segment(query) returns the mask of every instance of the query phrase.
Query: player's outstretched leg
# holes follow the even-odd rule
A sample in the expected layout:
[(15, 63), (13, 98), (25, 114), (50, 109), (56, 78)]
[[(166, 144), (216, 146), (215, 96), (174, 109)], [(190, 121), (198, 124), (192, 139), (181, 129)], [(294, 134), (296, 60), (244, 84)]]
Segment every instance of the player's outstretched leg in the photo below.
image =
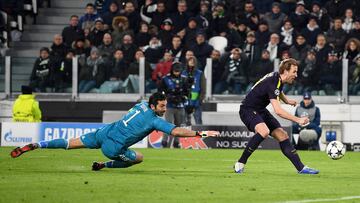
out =
[(22, 147), (18, 147), (12, 150), (10, 154), (12, 156), (10, 157), (16, 158), (23, 154), (24, 153), (29, 151), (34, 150), (39, 147), (38, 146), (37, 143), (33, 143), (26, 145)]
[[(119, 156), (120, 158), (116, 160), (112, 160), (107, 162), (93, 162), (92, 166), (92, 170), (94, 171), (98, 171), (104, 168), (126, 168), (131, 166), (137, 164), (141, 163), (143, 160), (143, 156), (141, 153), (130, 150), (127, 151), (133, 153), (134, 156)], [(127, 153), (125, 154), (129, 154), (131, 153)]]

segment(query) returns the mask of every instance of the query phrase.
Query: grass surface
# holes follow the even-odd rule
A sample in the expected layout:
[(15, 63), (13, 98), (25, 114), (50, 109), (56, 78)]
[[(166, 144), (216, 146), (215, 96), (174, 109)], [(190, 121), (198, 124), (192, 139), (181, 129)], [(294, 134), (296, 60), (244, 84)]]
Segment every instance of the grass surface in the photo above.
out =
[(360, 153), (349, 152), (340, 160), (334, 161), (328, 158), (324, 152), (311, 152), (303, 151), (299, 152), (304, 163), (321, 171), (319, 175), (298, 175), (291, 163), (278, 150), (257, 150), (249, 160), (244, 174), (233, 174), (232, 166), (241, 154), (242, 150), (217, 150), (143, 149), (137, 149), (144, 154), (144, 163), (125, 169), (106, 169), (96, 172), (91, 171), (92, 160), (106, 161), (100, 150), (81, 149), (77, 150), (38, 150), (25, 154), (15, 160), (9, 156), (11, 148), (0, 148), (0, 202), (125, 202), (226, 202), (306, 202), (360, 202), (360, 197), (352, 197), (348, 200), (338, 198), (353, 196), (360, 196)]

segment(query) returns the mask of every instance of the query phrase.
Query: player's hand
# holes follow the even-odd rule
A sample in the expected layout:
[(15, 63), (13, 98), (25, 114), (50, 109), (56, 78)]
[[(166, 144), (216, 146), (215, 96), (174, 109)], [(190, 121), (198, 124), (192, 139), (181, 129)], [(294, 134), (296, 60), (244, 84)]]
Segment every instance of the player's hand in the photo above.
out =
[(301, 127), (307, 127), (305, 126), (309, 125), (310, 121), (308, 117), (300, 117), (298, 123)]
[(287, 104), (291, 105), (295, 107), (297, 104), (298, 103), (294, 100), (290, 99), (289, 98)]
[(196, 136), (201, 138), (206, 137), (215, 137), (220, 135), (220, 132), (218, 131), (197, 131)]

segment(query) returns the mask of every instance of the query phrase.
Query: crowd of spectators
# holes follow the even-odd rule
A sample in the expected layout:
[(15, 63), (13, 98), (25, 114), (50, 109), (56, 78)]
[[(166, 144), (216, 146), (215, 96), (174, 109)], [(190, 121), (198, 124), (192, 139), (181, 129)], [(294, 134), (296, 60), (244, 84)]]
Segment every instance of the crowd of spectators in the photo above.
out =
[[(170, 63), (178, 61), (186, 65), (188, 52), (196, 57), (198, 69), (203, 71), (206, 64), (206, 58), (213, 58), (213, 92), (217, 94), (243, 94), (264, 74), (273, 70), (275, 58), (283, 59), (291, 57), (299, 61), (298, 81), (294, 87), (285, 87), (284, 92), (291, 94), (302, 94), (305, 90), (316, 94), (331, 95), (341, 90), (342, 76), (342, 66), (341, 59), (345, 58), (349, 60), (349, 94), (359, 94), (360, 60), (360, 2), (355, 0), (289, 0), (285, 1), (263, 0), (145, 0), (97, 0), (92, 4), (87, 4), (83, 16), (69, 16), (69, 25), (63, 29), (62, 34), (54, 36), (54, 42), (50, 49), (42, 48), (31, 78), (34, 90), (42, 91), (48, 87), (57, 92), (66, 91), (66, 87), (71, 86), (71, 65), (69, 61), (74, 55), (79, 55), (79, 92), (138, 92), (139, 57), (145, 56), (145, 72), (146, 88), (148, 92), (156, 90), (161, 78), (170, 72)], [(227, 46), (223, 54), (207, 42), (213, 36), (221, 36), (227, 39)], [(45, 69), (49, 70), (44, 77)]]

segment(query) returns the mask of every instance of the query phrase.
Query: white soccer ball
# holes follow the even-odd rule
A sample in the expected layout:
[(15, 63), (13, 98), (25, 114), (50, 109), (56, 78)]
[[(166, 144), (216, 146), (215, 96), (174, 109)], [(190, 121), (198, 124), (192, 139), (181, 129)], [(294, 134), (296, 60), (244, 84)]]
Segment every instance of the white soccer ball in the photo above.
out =
[(338, 141), (332, 141), (327, 145), (326, 150), (326, 152), (329, 157), (334, 160), (337, 160), (341, 158), (345, 155), (346, 150), (346, 146), (345, 145)]

